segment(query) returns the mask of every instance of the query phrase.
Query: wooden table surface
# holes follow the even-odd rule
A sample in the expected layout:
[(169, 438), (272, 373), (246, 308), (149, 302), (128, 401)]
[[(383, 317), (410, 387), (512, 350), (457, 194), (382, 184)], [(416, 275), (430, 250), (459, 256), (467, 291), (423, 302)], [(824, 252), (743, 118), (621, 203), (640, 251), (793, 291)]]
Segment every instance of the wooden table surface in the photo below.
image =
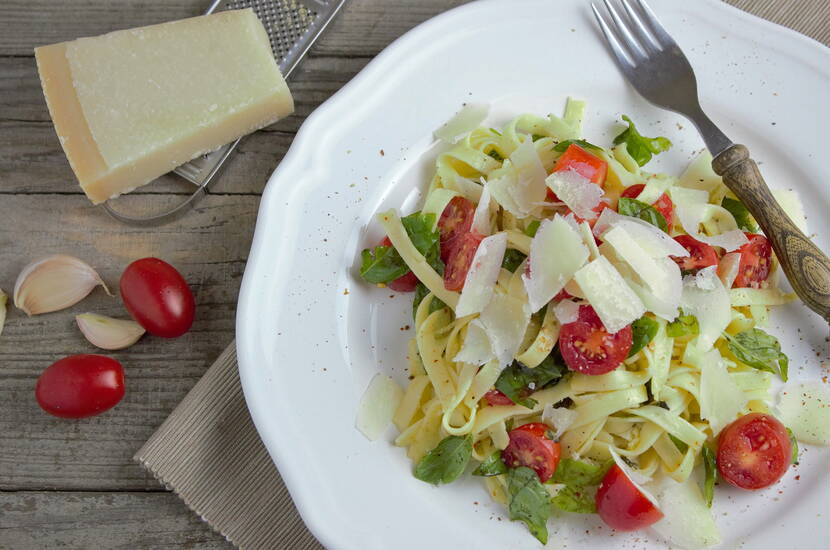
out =
[[(152, 255), (167, 260), (180, 269), (193, 288), (198, 305), (196, 322), (190, 333), (174, 341), (147, 337), (128, 350), (111, 354), (124, 364), (127, 381), (126, 397), (116, 408), (98, 417), (79, 421), (61, 420), (42, 413), (33, 398), (36, 379), (46, 366), (63, 356), (97, 351), (78, 332), (73, 315), (87, 311), (125, 317), (120, 298), (108, 298), (100, 289), (70, 310), (29, 318), (11, 306), (0, 342), (0, 549), (73, 548), (88, 550), (108, 548), (231, 548), (230, 544), (209, 528), (131, 458), (233, 338), (236, 300), (253, 232), (261, 192), (269, 176), (284, 155), (304, 117), (352, 78), (379, 51), (411, 27), (464, 1), (460, 0), (348, 0), (344, 9), (289, 82), (297, 107), (295, 115), (247, 138), (211, 192), (194, 211), (180, 220), (156, 229), (121, 226), (88, 202), (76, 183), (56, 137), (41, 91), (32, 50), (35, 46), (196, 15), (205, 10), (210, 0), (1, 0), (0, 11), (0, 287), (10, 294), (20, 269), (35, 257), (61, 252), (75, 255), (92, 264), (115, 290), (121, 272), (131, 260)], [(181, 199), (190, 190), (172, 178), (129, 195), (129, 207), (141, 211)]]

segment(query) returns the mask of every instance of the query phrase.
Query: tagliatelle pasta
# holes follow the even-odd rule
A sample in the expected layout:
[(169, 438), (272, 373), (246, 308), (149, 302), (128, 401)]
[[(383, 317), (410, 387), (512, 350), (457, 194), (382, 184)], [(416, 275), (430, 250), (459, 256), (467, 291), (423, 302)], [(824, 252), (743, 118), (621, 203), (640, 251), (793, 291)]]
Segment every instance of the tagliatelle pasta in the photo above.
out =
[[(584, 102), (568, 100), (563, 118), (520, 115), (499, 129), (479, 127), (461, 136), (438, 157), (422, 212), (403, 217), (393, 210), (377, 216), (391, 243), (364, 251), (361, 273), (367, 281), (401, 288), (408, 272), (415, 277), (414, 334), (407, 351), (410, 380), (393, 420), (400, 433), (394, 443), (405, 448), (419, 478), (438, 484), (459, 473), (457, 461), (474, 462), (492, 498), (505, 504), (512, 519), (524, 521), (541, 541), (547, 536), (543, 521), (519, 509), (516, 498), (546, 499), (566, 511), (593, 512), (595, 508), (575, 486), (592, 495), (608, 464), (619, 464), (634, 478), (674, 495), (662, 485), (664, 477), (686, 486), (723, 427), (749, 411), (768, 411), (772, 373), (786, 377), (786, 361), (767, 353), (778, 341), (756, 327), (764, 323), (770, 308), (794, 298), (774, 285), (776, 264), (758, 234), (744, 236), (734, 215), (720, 204), (723, 197), (734, 197), (700, 160), (679, 178), (646, 172), (637, 149), (656, 139), (624, 132), (609, 151), (581, 139)], [(556, 459), (549, 470), (509, 457), (534, 455), (515, 451), (516, 440), (534, 432), (546, 450), (556, 449)], [(489, 276), (468, 276), (460, 291), (448, 289), (448, 280), (459, 273), (477, 273), (473, 258), (490, 266)], [(736, 287), (726, 289), (716, 270), (723, 252), (735, 252), (727, 259)], [(541, 497), (533, 479), (523, 481), (521, 498), (516, 489), (522, 466), (534, 470), (547, 497)], [(470, 315), (457, 316), (454, 311), (465, 293), (475, 293)], [(487, 234), (503, 239), (498, 247), (476, 248)], [(563, 192), (568, 181), (578, 182), (590, 192)], [(700, 489), (682, 491), (683, 500), (702, 498)], [(494, 261), (502, 266), (495, 278)], [(671, 539), (671, 528), (660, 531)], [(484, 256), (495, 249), (498, 258)]]

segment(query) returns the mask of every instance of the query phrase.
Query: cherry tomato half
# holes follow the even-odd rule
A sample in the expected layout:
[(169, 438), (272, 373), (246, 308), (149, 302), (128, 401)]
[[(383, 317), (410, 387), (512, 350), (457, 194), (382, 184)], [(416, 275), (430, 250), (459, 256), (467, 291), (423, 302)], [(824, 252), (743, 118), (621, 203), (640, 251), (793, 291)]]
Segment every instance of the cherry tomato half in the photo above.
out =
[(741, 255), (739, 265), (738, 273), (735, 279), (733, 286), (738, 288), (745, 287), (760, 288), (762, 283), (766, 280), (770, 272), (772, 251), (770, 243), (765, 236), (759, 234), (745, 233), (750, 242), (737, 249)]
[(670, 256), (676, 262), (682, 271), (686, 272), (700, 269), (711, 266), (716, 266), (719, 260), (718, 255), (713, 247), (705, 243), (699, 241), (688, 235), (680, 235), (673, 238), (690, 253), (688, 257)]
[[(667, 231), (671, 232), (673, 225), (673, 218), (674, 206), (669, 196), (664, 192), (652, 205), (665, 219), (667, 223)], [(636, 184), (626, 188), (621, 194), (620, 197), (636, 199), (645, 188), (645, 184)]]
[[(589, 153), (579, 146), (575, 144), (571, 144), (557, 160), (553, 168), (553, 172), (564, 170), (573, 170), (593, 182), (601, 186), (603, 185), (607, 174), (607, 163), (601, 159)], [(548, 188), (546, 200), (553, 202), (559, 202), (559, 199), (554, 192)]]
[(509, 432), (509, 443), (502, 453), (502, 459), (507, 466), (513, 468), (523, 466), (533, 469), (537, 474), (541, 482), (545, 482), (552, 477), (559, 463), (561, 451), (559, 443), (551, 440), (546, 435), (550, 429), (545, 423), (530, 423), (517, 427)]
[[(413, 272), (409, 270), (409, 272), (387, 284), (387, 287), (397, 292), (413, 292), (416, 288), (419, 281)], [(393, 246), (389, 237), (385, 237), (379, 244), (379, 246)]]
[(448, 204), (443, 211), (438, 222), (438, 227), (440, 235), (440, 252), (441, 258), (446, 264), (453, 248), (461, 236), (469, 232), (473, 221), (476, 205), (464, 197), (455, 196)]
[(604, 477), (596, 493), (596, 505), (597, 511), (603, 521), (611, 527), (619, 531), (632, 531), (646, 527), (662, 519), (663, 514), (637, 487), (628, 477), (618, 465), (614, 464)]
[(485, 393), (483, 397), (487, 402), (491, 406), (505, 406), (514, 405), (514, 402), (502, 392), (496, 389), (492, 389)]
[(64, 418), (84, 418), (99, 414), (115, 406), (123, 397), (125, 392), (123, 368), (119, 362), (111, 358), (99, 355), (86, 354), (66, 357), (52, 364), (39, 376), (35, 389), (35, 395), (38, 403), (43, 410), (52, 415)]
[(790, 465), (792, 453), (791, 443), (786, 429), (780, 421), (770, 415), (758, 413), (752, 413), (741, 417), (723, 429), (718, 439), (717, 464), (721, 477), (729, 483), (739, 488), (753, 490), (765, 488), (777, 482), (785, 473)]
[(462, 235), (457, 238), (452, 247), (445, 267), (444, 278), (444, 285), (447, 290), (457, 291), (461, 291), (464, 285), (467, 273), (471, 265), (479, 245), (484, 237), (474, 232), (470, 232)]
[(187, 332), (193, 323), (195, 312), (195, 302), (191, 290), (180, 273), (168, 263), (156, 258), (145, 258), (134, 261), (126, 269), (120, 278), (120, 289), (122, 298), (129, 313), (140, 325), (153, 335), (168, 338), (178, 337)]
[(578, 320), (562, 325), (559, 337), (559, 345), (562, 356), (569, 369), (588, 375), (595, 375), (604, 374), (615, 369), (626, 359), (633, 342), (632, 330), (630, 325), (613, 334), (608, 333), (594, 310), (591, 306), (584, 305), (579, 308)]

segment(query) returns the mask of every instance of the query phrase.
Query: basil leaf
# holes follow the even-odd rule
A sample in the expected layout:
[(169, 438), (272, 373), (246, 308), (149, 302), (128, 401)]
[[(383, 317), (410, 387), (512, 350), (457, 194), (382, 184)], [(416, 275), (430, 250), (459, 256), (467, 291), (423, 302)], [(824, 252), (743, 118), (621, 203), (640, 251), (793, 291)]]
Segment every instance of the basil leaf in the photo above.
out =
[(554, 352), (549, 355), (537, 366), (533, 368), (526, 367), (516, 360), (502, 371), (495, 384), (495, 388), (503, 393), (515, 403), (531, 409), (538, 403), (528, 396), (533, 392), (560, 380), (568, 370), (558, 354)]
[(406, 264), (395, 249), (390, 246), (378, 246), (371, 249), (364, 249), (361, 253), (361, 257), (362, 261), (360, 270), (360, 274), (363, 279), (370, 283), (377, 284), (383, 284), (388, 283), (406, 274), (410, 271)]
[(632, 346), (627, 357), (632, 357), (648, 344), (654, 338), (658, 331), (659, 327), (658, 322), (648, 317), (644, 316), (632, 323)]
[(540, 134), (532, 134), (532, 141), (535, 142), (539, 140), (540, 139), (542, 139), (547, 136), (545, 136)]
[(430, 265), (441, 275), (443, 275), (444, 267), (443, 263), (440, 258), (440, 236), (439, 232), (435, 226), (435, 213), (423, 214), (420, 211), (401, 218), (402, 224), (416, 249), (422, 254)]
[(550, 496), (547, 490), (542, 484), (534, 470), (526, 467), (513, 468), (508, 471), (508, 510), (510, 519), (524, 522), (533, 536), (545, 545), (548, 540), (547, 521), (551, 513)]
[(604, 464), (593, 464), (572, 459), (566, 458), (561, 460), (550, 482), (566, 485), (551, 500), (552, 504), (561, 510), (574, 513), (596, 513), (595, 500), (596, 488), (601, 482), (612, 462)]
[(654, 207), (638, 200), (626, 197), (621, 197), (618, 201), (618, 211), (620, 214), (638, 218), (651, 224), (657, 227), (663, 231), (668, 233), (668, 225), (665, 217)]
[(501, 266), (511, 272), (515, 272), (518, 267), (525, 259), (526, 255), (519, 251), (514, 249), (507, 249)]
[(776, 338), (760, 329), (754, 328), (739, 333), (733, 336), (724, 332), (730, 350), (738, 360), (747, 365), (760, 370), (779, 374), (783, 381), (787, 382), (788, 374), (788, 357), (780, 351), (780, 344)]
[(436, 485), (449, 483), (457, 479), (464, 471), (471, 457), (472, 449), (472, 441), (471, 437), (448, 436), (422, 458), (415, 467), (414, 475), (417, 479)]
[(651, 160), (653, 155), (666, 151), (671, 148), (672, 144), (670, 140), (664, 137), (649, 138), (641, 135), (636, 128), (632, 120), (626, 115), (621, 116), (628, 124), (628, 128), (615, 137), (613, 141), (614, 146), (625, 142), (628, 153), (632, 156), (639, 166), (643, 166)]
[[(419, 306), (423, 300), (430, 292), (428, 288), (423, 283), (419, 282), (416, 287), (413, 300), (413, 320), (415, 317)], [(445, 303), (438, 298), (434, 296), (433, 297), (429, 307), (429, 314), (445, 307), (447, 307)]]
[[(670, 439), (681, 453), (685, 453), (688, 449), (688, 445), (684, 442), (671, 434), (668, 434)], [(665, 407), (668, 408), (668, 406)]]
[(798, 464), (799, 452), (798, 443), (791, 429), (786, 428), (791, 444), (792, 448), (791, 463), (796, 465)]
[(706, 502), (707, 506), (711, 508), (714, 494), (714, 486), (717, 475), (717, 468), (715, 454), (709, 447), (704, 446), (702, 450), (704, 469), (703, 495)]
[(541, 223), (539, 220), (532, 220), (527, 226), (524, 230), (524, 233), (528, 236), (532, 238), (536, 235)]
[(668, 337), (676, 338), (700, 334), (699, 333), (699, 324), (697, 318), (693, 315), (682, 315), (668, 324), (666, 332)]
[(566, 139), (556, 144), (553, 148), (554, 151), (559, 152), (563, 152), (567, 150), (570, 145), (575, 144), (585, 149), (591, 149), (599, 151), (603, 151), (601, 147), (594, 145), (584, 140), (578, 139)]
[(507, 467), (501, 457), (501, 451), (496, 451), (476, 468), (471, 475), (488, 477), (507, 473)]
[(734, 218), (740, 229), (748, 232), (755, 233), (759, 232), (759, 228), (753, 217), (751, 215), (746, 207), (741, 201), (727, 197), (722, 198), (721, 206), (733, 215)]

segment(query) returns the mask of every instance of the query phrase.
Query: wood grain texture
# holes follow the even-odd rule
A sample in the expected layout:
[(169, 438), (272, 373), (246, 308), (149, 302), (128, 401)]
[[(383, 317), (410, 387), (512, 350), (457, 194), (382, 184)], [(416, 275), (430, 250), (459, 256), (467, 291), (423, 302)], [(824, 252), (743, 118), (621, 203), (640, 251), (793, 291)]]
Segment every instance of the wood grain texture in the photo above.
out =
[(225, 550), (233, 547), (212, 530), (182, 504), (174, 494), (165, 492), (124, 492), (120, 493), (78, 492), (25, 492), (0, 493), (0, 550), (30, 550), (52, 548), (71, 550), (106, 550), (171, 549)]
[(742, 145), (734, 145), (715, 157), (712, 164), (716, 173), (722, 176), (725, 183), (747, 207), (769, 240), (791, 285), (806, 305), (830, 322), (830, 259), (797, 228), (774, 198), (764, 180), (756, 163), (750, 157), (748, 149)]

